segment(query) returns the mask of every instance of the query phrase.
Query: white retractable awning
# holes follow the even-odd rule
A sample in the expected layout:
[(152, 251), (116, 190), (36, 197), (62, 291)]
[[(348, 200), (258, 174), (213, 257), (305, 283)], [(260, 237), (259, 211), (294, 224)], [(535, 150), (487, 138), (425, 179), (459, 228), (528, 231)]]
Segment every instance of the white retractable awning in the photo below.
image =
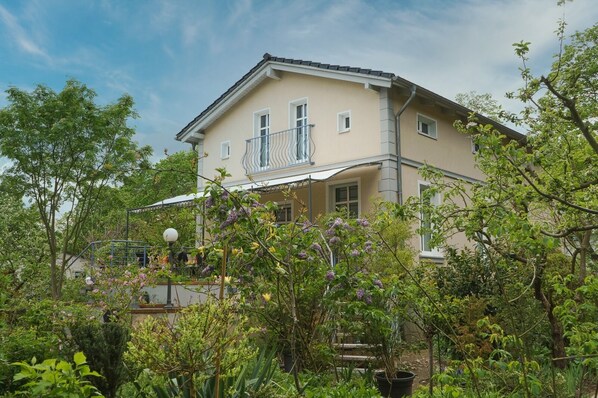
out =
[[(293, 176), (278, 178), (269, 180), (255, 181), (239, 185), (225, 185), (226, 188), (233, 191), (253, 190), (260, 191), (266, 191), (274, 189), (281, 186), (296, 185), (310, 181), (318, 182), (327, 180), (335, 175), (355, 166), (346, 166), (322, 171), (306, 173)], [(136, 213), (171, 206), (184, 206), (191, 205), (195, 200), (204, 196), (203, 192), (199, 192), (193, 194), (181, 195), (163, 200), (147, 206), (129, 210), (129, 212)]]

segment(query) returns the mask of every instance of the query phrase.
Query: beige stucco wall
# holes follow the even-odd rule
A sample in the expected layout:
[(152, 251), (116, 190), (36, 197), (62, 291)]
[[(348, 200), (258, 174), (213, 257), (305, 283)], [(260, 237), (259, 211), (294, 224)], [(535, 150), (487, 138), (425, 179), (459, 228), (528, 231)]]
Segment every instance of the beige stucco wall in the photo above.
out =
[[(405, 110), (401, 118), (401, 154), (404, 158), (425, 163), (459, 174), (478, 179), (483, 179), (483, 175), (475, 166), (474, 154), (472, 152), (471, 140), (469, 136), (460, 133), (452, 126), (457, 116), (444, 114), (438, 107), (421, 105), (417, 100)], [(433, 119), (437, 121), (437, 137), (436, 139), (417, 133), (417, 113)], [(401, 104), (396, 104), (397, 108)]]
[[(317, 167), (379, 155), (380, 151), (379, 102), (377, 92), (366, 88), (361, 84), (281, 72), (281, 80), (266, 79), (248, 95), (236, 104), (205, 131), (204, 152), (210, 154), (203, 161), (204, 174), (213, 175), (215, 167), (226, 167), (227, 171), (232, 174), (231, 182), (243, 181), (246, 177), (241, 162), (245, 149), (245, 140), (254, 137), (254, 113), (266, 109), (270, 112), (270, 133), (288, 129), (290, 125), (290, 103), (303, 98), (307, 98), (309, 122), (316, 125), (311, 131), (315, 149), (312, 160)], [(337, 128), (338, 113), (350, 110), (352, 126), (348, 133), (338, 133)], [(222, 141), (231, 141), (231, 154), (229, 159), (221, 160), (220, 155), (220, 146)], [(277, 173), (293, 173), (289, 169)], [(254, 174), (254, 178), (260, 177)]]

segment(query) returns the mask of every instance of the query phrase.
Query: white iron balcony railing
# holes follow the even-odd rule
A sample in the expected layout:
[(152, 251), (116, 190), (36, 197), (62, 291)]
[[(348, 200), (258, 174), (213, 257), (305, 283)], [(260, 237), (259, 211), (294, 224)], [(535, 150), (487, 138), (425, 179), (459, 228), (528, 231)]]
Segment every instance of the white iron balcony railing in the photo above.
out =
[(310, 163), (315, 149), (311, 135), (311, 128), (315, 125), (307, 125), (265, 135), (246, 140), (246, 150), (242, 162), (244, 168), (247, 175), (265, 171), (269, 171)]

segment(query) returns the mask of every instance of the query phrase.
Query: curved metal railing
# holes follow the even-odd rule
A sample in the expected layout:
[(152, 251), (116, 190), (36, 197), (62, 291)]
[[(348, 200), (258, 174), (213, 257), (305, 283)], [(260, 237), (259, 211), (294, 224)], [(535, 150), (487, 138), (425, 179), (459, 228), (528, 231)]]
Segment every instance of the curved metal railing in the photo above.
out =
[(311, 124), (294, 128), (246, 140), (246, 150), (242, 160), (243, 166), (247, 175), (280, 169), (313, 162), (312, 161), (312, 156), (315, 150), (315, 146), (312, 139), (311, 129), (314, 125)]

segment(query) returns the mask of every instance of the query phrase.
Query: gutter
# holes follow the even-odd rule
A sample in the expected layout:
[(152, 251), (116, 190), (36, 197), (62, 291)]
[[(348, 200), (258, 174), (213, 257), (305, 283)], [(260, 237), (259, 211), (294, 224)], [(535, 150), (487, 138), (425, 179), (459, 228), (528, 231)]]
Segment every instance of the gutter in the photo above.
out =
[(395, 138), (397, 161), (397, 183), (398, 201), (401, 206), (403, 203), (402, 180), (402, 160), (400, 140), (400, 117), (416, 96), (416, 89), (417, 87), (414, 83), (411, 88), (411, 94), (407, 100), (395, 115)]

